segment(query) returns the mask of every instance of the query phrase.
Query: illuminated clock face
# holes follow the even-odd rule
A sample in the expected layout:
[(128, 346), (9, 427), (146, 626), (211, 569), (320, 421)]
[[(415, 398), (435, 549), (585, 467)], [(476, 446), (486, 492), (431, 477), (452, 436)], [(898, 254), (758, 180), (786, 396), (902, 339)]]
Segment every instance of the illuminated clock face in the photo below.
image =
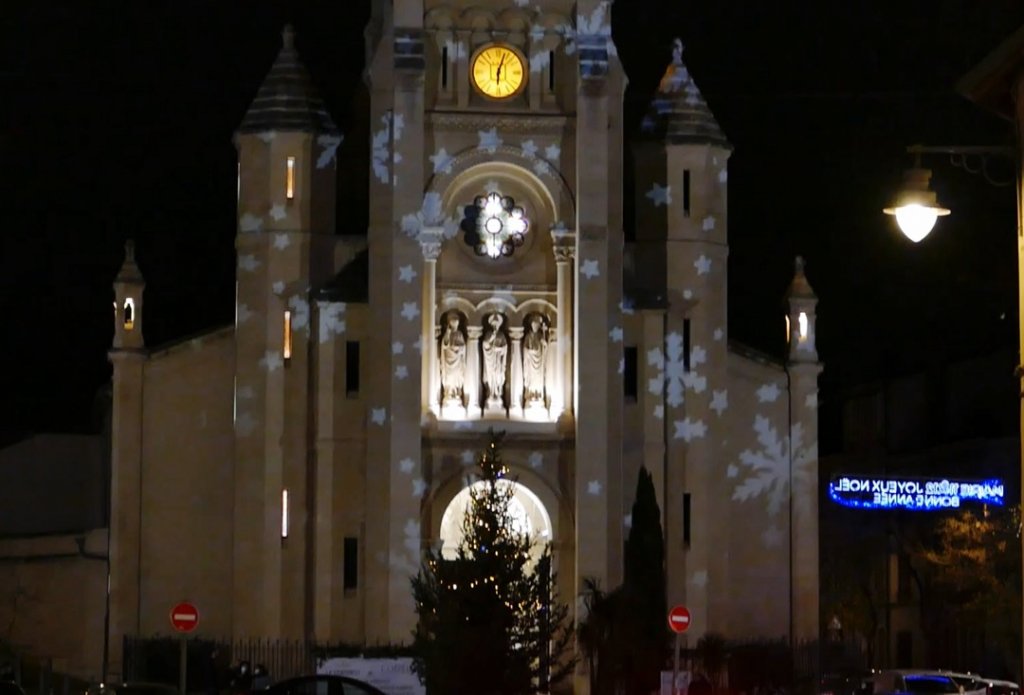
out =
[(505, 99), (516, 95), (524, 85), (526, 77), (524, 61), (517, 52), (506, 46), (495, 45), (482, 49), (474, 59), (472, 69), (474, 84), (484, 95), (496, 99)]

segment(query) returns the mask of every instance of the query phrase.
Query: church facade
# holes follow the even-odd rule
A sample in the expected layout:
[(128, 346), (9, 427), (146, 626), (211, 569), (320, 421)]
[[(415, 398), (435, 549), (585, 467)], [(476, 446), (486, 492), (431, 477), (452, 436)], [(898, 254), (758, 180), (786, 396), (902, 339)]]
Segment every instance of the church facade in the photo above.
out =
[[(285, 30), (283, 47), (236, 134), (239, 168), (235, 323), (184, 342), (152, 349), (144, 344), (144, 259), (129, 253), (115, 282), (110, 557), (110, 639), (113, 673), (117, 673), (122, 636), (167, 633), (169, 608), (186, 599), (200, 608), (198, 634), (213, 637), (284, 637), (371, 644), (410, 642), (415, 616), (409, 582), (425, 548), (455, 544), (472, 466), (491, 429), (506, 432), (504, 458), (517, 478), (516, 511), (523, 528), (553, 546), (561, 598), (573, 604), (585, 577), (609, 589), (622, 581), (623, 549), (638, 472), (642, 465), (654, 475), (665, 535), (669, 603), (689, 606), (693, 639), (710, 630), (735, 638), (818, 636), (816, 300), (799, 262), (788, 297), (789, 353), (784, 365), (730, 346), (727, 335), (727, 164), (731, 148), (684, 64), (678, 44), (639, 137), (627, 142), (621, 115), (625, 77), (611, 37), (610, 0), (477, 1), (396, 0), (375, 3), (367, 36), (371, 131), (369, 229), (348, 236), (335, 234), (336, 153), (342, 140)], [(623, 180), (627, 146), (636, 167), (635, 230), (627, 243)]]

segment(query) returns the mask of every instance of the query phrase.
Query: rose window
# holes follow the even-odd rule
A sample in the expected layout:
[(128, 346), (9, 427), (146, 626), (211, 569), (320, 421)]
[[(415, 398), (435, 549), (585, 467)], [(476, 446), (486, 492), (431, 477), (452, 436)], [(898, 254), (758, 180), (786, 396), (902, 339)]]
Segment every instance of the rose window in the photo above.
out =
[(474, 201), (477, 208), (476, 229), (472, 239), (466, 238), (474, 247), (477, 254), (495, 259), (504, 256), (511, 256), (516, 248), (522, 245), (529, 226), (522, 207), (516, 205), (514, 199), (508, 196), (503, 196), (496, 192), (492, 192), (485, 196), (479, 196)]

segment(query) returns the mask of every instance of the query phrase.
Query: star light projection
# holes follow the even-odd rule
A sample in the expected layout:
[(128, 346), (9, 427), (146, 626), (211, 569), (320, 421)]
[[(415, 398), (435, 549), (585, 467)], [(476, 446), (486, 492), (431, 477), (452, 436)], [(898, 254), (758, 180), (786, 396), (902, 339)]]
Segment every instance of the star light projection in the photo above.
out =
[(522, 245), (529, 227), (529, 222), (522, 207), (516, 205), (514, 199), (496, 192), (491, 192), (484, 196), (478, 196), (475, 200), (475, 204), (478, 209), (475, 235), (467, 235), (466, 240), (471, 244), (478, 255), (495, 259), (513, 254), (516, 248)]

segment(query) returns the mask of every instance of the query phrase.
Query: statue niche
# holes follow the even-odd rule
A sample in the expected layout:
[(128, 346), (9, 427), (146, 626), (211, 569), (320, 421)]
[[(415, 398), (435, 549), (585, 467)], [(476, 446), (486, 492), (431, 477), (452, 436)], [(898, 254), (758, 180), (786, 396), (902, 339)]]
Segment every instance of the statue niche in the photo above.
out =
[(523, 392), (524, 406), (527, 410), (539, 408), (543, 409), (547, 408), (546, 395), (546, 365), (548, 357), (548, 319), (541, 314), (537, 313), (531, 313), (525, 318), (525, 334), (522, 341), (523, 379)]
[(485, 410), (498, 411), (505, 411), (505, 389), (508, 360), (509, 341), (505, 331), (506, 320), (503, 314), (493, 313), (487, 317), (485, 331), (481, 345), (483, 356), (483, 381), (485, 389)]
[(463, 408), (465, 404), (465, 387), (467, 356), (467, 342), (465, 318), (459, 311), (451, 310), (442, 315), (441, 322), (442, 329), (439, 347), (439, 359), (442, 407), (456, 407)]

